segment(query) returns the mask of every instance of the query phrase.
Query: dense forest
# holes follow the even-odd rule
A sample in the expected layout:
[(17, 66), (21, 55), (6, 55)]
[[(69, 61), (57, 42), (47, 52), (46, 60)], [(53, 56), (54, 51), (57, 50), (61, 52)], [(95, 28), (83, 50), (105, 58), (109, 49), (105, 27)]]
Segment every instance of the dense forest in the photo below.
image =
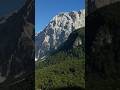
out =
[[(39, 60), (36, 62), (35, 81), (36, 86), (36, 90), (38, 89), (47, 90), (53, 90), (67, 88), (71, 89), (72, 88), (76, 89), (81, 90), (85, 88), (85, 80), (84, 76), (85, 70), (85, 63), (84, 46), (85, 37), (84, 30), (85, 32), (84, 28), (83, 28), (76, 30), (71, 33), (67, 41), (60, 46), (56, 51), (52, 52), (51, 53), (45, 60)], [(79, 44), (79, 43), (81, 39), (82, 44)]]

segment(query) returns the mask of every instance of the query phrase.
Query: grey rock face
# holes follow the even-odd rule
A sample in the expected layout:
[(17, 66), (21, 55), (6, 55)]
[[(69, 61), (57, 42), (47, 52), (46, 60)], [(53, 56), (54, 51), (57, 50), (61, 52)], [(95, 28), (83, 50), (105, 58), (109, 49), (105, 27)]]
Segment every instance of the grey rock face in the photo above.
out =
[(95, 4), (97, 8), (99, 8), (113, 3), (120, 1), (120, 0), (96, 0), (97, 1), (94, 0), (92, 1), (95, 1)]
[(88, 13), (90, 13), (97, 9), (105, 6), (116, 2), (120, 2), (120, 0), (86, 0), (87, 6), (86, 4)]
[(73, 45), (73, 49), (74, 48), (78, 46), (82, 45), (82, 41), (80, 37), (77, 37)]
[[(120, 8), (120, 2), (119, 2), (112, 4), (99, 9), (91, 14), (88, 15), (88, 17), (86, 17), (86, 23), (88, 23), (86, 26), (86, 37), (85, 39), (87, 44), (86, 44), (85, 48), (86, 58), (87, 56), (86, 61), (87, 65), (86, 66), (86, 71), (88, 74), (87, 84), (89, 81), (89, 83), (88, 87), (94, 86), (91, 88), (89, 88), (87, 89), (94, 90), (92, 89), (99, 90), (105, 90), (110, 89), (112, 90), (112, 88), (117, 89), (117, 88), (119, 89), (120, 87), (118, 86), (114, 88), (114, 85), (117, 85), (118, 81), (117, 81), (120, 77), (120, 72), (119, 74), (120, 68), (120, 23), (117, 22), (120, 22), (120, 17), (119, 19), (120, 13), (119, 14)], [(96, 84), (91, 83), (93, 82), (93, 79), (95, 83), (97, 83), (97, 87), (96, 88)], [(107, 81), (107, 85), (102, 83), (104, 83), (105, 82), (103, 81)], [(114, 84), (111, 84), (111, 80), (113, 80)]]
[(74, 31), (74, 30), (85, 26), (85, 10), (80, 10), (82, 11), (76, 12), (77, 11), (67, 12), (61, 13), (55, 16), (45, 28), (43, 31), (38, 34), (37, 35), (35, 38), (35, 54), (36, 52), (35, 57), (36, 59), (41, 58), (48, 54), (48, 52), (52, 51), (53, 50), (57, 49), (58, 46), (65, 41), (66, 41), (71, 32)]
[[(22, 8), (21, 8), (16, 12), (7, 17), (3, 18), (1, 23), (0, 24), (0, 89), (3, 90), (15, 90), (11, 88), (17, 86), (18, 83), (13, 82), (15, 81), (19, 81), (19, 79), (23, 81), (20, 82), (22, 86), (21, 85), (22, 90), (26, 90), (28, 83), (29, 85), (30, 88), (30, 84), (28, 82), (27, 84), (25, 76), (29, 74), (31, 75), (32, 72), (34, 72), (34, 38), (33, 40), (34, 32), (34, 0), (26, 0), (25, 3)], [(32, 80), (29, 78), (28, 80), (32, 82), (34, 82), (34, 80)], [(21, 82), (24, 82), (24, 86), (23, 86)], [(26, 86), (26, 88), (22, 88), (25, 86)], [(9, 86), (11, 86), (11, 87), (10, 89)]]

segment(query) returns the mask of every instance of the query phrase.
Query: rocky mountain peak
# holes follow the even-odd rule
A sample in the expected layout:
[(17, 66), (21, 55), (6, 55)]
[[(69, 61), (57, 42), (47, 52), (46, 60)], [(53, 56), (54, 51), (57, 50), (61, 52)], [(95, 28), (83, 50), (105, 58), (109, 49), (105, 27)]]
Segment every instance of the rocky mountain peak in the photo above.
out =
[(62, 12), (55, 16), (45, 28), (43, 31), (38, 34), (35, 38), (35, 45), (36, 59), (39, 58), (40, 58), (48, 54), (48, 52), (50, 52), (56, 49), (57, 49), (58, 46), (65, 41), (66, 41), (71, 32), (75, 30), (76, 29), (83, 27), (85, 27), (85, 10), (79, 10), (81, 11), (76, 12), (78, 11), (66, 12)]

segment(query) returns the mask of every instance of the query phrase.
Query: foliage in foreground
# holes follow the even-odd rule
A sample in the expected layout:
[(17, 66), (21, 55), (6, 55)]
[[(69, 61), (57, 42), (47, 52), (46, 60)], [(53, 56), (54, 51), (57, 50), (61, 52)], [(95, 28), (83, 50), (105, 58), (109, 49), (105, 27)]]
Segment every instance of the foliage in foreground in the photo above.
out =
[[(56, 88), (60, 89), (58, 88), (70, 87), (68, 88), (76, 87), (81, 88), (85, 88), (85, 81), (84, 77), (85, 69), (85, 61), (84, 48), (84, 44), (79, 46), (75, 48), (72, 48), (74, 41), (78, 36), (79, 37), (81, 38), (81, 36), (84, 43), (84, 33), (82, 29), (82, 33), (80, 30), (77, 30), (71, 34), (67, 41), (58, 49), (58, 51), (49, 56), (46, 60), (41, 62), (41, 60), (40, 59), (37, 63), (36, 61), (36, 67), (35, 80), (36, 90), (38, 89), (47, 90), (55, 90)], [(73, 39), (74, 37), (74, 40)]]
[(43, 90), (49, 90), (51, 88), (66, 87), (76, 87), (74, 86), (80, 87), (84, 87), (85, 82), (84, 79), (84, 60), (78, 60), (77, 58), (73, 58), (75, 59), (73, 60), (69, 58), (69, 60), (64, 61), (58, 64), (47, 66), (49, 67), (45, 67), (41, 69), (36, 70), (36, 88), (41, 88)]

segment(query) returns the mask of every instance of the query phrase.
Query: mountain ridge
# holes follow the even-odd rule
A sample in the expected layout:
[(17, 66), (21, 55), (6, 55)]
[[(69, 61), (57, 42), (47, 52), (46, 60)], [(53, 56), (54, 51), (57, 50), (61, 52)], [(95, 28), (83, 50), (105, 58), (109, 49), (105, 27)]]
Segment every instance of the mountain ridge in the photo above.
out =
[(78, 11), (76, 11), (60, 13), (51, 19), (50, 23), (48, 24), (42, 32), (38, 33), (36, 37), (35, 38), (35, 45), (36, 43), (35, 50), (36, 54), (35, 55), (35, 59), (38, 60), (36, 59), (41, 58), (43, 57), (49, 53), (49, 51), (57, 49), (59, 45), (63, 43), (65, 41), (66, 41), (71, 32), (74, 31), (74, 30), (85, 26), (85, 11), (84, 9), (77, 12)]

